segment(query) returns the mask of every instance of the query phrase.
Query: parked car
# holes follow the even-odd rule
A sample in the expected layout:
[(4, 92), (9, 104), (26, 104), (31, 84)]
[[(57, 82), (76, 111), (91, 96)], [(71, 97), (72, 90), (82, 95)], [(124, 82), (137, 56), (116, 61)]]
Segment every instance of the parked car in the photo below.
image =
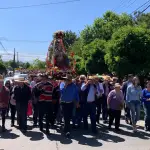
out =
[(16, 74), (18, 75), (14, 75), (13, 79), (14, 77), (14, 80), (18, 78), (23, 78), (28, 79), (28, 74)]

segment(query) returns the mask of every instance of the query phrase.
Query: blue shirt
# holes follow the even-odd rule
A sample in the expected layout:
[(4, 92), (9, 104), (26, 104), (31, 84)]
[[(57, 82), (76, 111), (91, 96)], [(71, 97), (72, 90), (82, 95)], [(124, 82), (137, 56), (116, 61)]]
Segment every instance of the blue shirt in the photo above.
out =
[(146, 100), (150, 98), (150, 92), (146, 89), (144, 89), (142, 93), (143, 93), (142, 98), (142, 102), (145, 103), (150, 103), (150, 101), (148, 101)]
[(128, 85), (126, 96), (126, 101), (128, 102), (136, 100), (140, 101), (140, 100), (142, 97), (142, 90), (141, 86), (136, 87), (132, 85), (130, 85), (129, 87)]
[(78, 102), (79, 100), (79, 95), (77, 87), (74, 83), (69, 84), (67, 87), (63, 87), (62, 89), (62, 85), (60, 89), (61, 93), (61, 101), (64, 102), (68, 102), (66, 103), (76, 101)]

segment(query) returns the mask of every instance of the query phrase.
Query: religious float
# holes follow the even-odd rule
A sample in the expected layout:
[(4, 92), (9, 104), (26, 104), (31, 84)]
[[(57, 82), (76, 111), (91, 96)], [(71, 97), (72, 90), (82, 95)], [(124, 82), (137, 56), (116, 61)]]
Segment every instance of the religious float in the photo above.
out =
[(52, 42), (50, 44), (48, 50), (46, 61), (46, 70), (49, 75), (53, 77), (58, 77), (68, 74), (66, 73), (75, 74), (75, 62), (76, 64), (74, 57), (74, 53), (71, 52), (70, 55), (66, 50), (63, 39), (64, 41), (65, 32), (63, 31), (58, 31), (54, 33)]

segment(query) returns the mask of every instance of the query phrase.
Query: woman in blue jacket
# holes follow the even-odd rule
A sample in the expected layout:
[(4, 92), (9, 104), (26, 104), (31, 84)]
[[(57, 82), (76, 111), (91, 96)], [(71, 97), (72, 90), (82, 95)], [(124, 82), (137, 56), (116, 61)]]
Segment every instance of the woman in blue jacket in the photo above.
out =
[(143, 90), (143, 94), (142, 98), (143, 104), (145, 115), (145, 129), (146, 131), (150, 131), (150, 82), (147, 82), (147, 87)]

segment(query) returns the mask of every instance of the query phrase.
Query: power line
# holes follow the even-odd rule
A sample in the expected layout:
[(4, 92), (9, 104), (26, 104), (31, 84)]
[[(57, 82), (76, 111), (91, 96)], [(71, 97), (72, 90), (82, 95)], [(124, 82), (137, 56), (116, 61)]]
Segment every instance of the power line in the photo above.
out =
[[(132, 0), (127, 0), (129, 1), (125, 0), (121, 0), (120, 6), (119, 4), (116, 8), (117, 11), (117, 9), (123, 7), (121, 8), (126, 7), (126, 4), (129, 4), (127, 7), (127, 8), (133, 4), (134, 4), (136, 0), (135, 0), (132, 2)], [(112, 10), (115, 11), (115, 9)], [(132, 3), (130, 3), (131, 1)], [(126, 3), (126, 2), (127, 2), (128, 3)]]
[(111, 10), (114, 11), (121, 7), (126, 1), (127, 0), (121, 0), (120, 4), (115, 8)]
[(140, 12), (140, 14), (144, 13), (150, 6), (149, 4), (144, 10)]
[(127, 6), (127, 8), (128, 8), (136, 2), (138, 0), (134, 0), (132, 3)]
[(149, 0), (143, 4), (137, 8), (137, 9), (130, 13), (132, 14), (140, 10), (143, 6), (147, 5), (150, 1), (150, 0)]
[(0, 40), (0, 44), (5, 52), (8, 54), (9, 54), (4, 46)]
[(28, 5), (16, 6), (2, 7), (0, 7), (1, 10), (14, 9), (27, 8), (34, 7), (38, 7), (52, 5), (63, 4), (76, 2), (81, 0), (67, 0), (69, 1), (55, 2), (48, 3), (36, 4)]
[(46, 40), (42, 41), (38, 40), (22, 40), (14, 39), (16, 40), (9, 39), (3, 38), (5, 39), (1, 39), (1, 41), (12, 42), (19, 42), (32, 43), (47, 43), (51, 41)]
[[(45, 56), (35, 55), (27, 55), (19, 54), (19, 57), (23, 57), (32, 58), (37, 57), (46, 58), (46, 54)], [(5, 56), (13, 56), (13, 54), (0, 54), (0, 55)]]

